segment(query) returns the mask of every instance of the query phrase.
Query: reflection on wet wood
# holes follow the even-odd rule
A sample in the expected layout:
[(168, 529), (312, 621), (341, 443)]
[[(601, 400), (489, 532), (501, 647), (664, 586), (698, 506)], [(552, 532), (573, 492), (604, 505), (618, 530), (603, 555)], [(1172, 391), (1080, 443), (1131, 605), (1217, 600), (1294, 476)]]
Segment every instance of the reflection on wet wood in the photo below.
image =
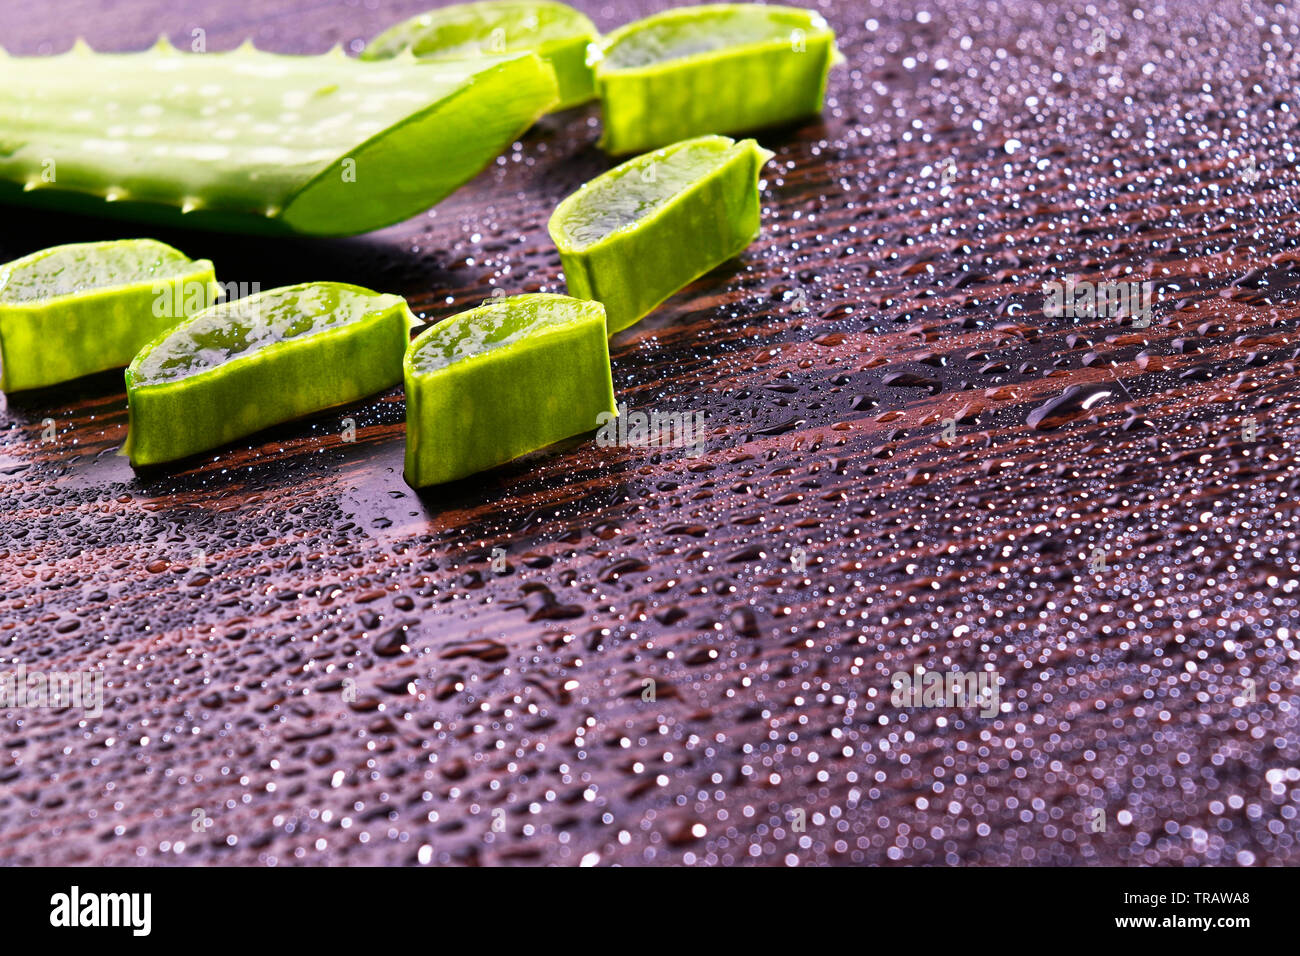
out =
[[(119, 374), (6, 398), (0, 418), (0, 649), (7, 669), (104, 672), (108, 697), (102, 715), (11, 707), (0, 726), (0, 860), (7, 862), (804, 862), (1294, 862), (1296, 731), (1296, 172), (1277, 149), (1294, 134), (1294, 51), (1276, 43), (1261, 65), (1262, 30), (1226, 4), (1219, 52), (1200, 41), (1207, 4), (1180, 4), (1159, 26), (1126, 17), (1095, 53), (1090, 29), (1012, 5), (975, 23), (959, 4), (936, 3), (930, 20), (829, 6), (851, 66), (834, 74), (826, 119), (759, 137), (778, 154), (764, 189), (765, 235), (738, 260), (706, 276), (613, 343), (617, 395), (633, 409), (705, 413), (707, 450), (599, 447), (590, 435), (458, 484), (416, 495), (402, 481), (401, 390), (279, 428), (180, 467), (135, 474), (117, 453), (128, 423)], [(425, 217), (361, 240), (278, 243), (198, 234), (158, 236), (217, 264), (220, 279), (272, 285), (328, 277), (404, 294), (430, 320), (475, 304), (492, 291), (563, 291), (544, 221), (557, 200), (610, 164), (595, 148), (597, 110), (587, 108), (548, 118), (475, 182)], [(202, 22), (214, 49), (254, 32), (268, 49), (313, 50), (371, 34), (422, 4), (390, 4), (385, 12), (282, 0), (240, 14), (237, 4), (48, 2), (41, 18), (0, 12), (0, 38), (23, 53), (66, 46), (75, 30), (105, 48), (142, 47), (159, 28), (180, 37)], [(1154, 282), (1150, 326), (1121, 315), (1044, 315), (1044, 282)], [(999, 712), (891, 704), (891, 681), (916, 670), (996, 674)], [(56, 242), (142, 234), (140, 227), (5, 211), (4, 259)]]

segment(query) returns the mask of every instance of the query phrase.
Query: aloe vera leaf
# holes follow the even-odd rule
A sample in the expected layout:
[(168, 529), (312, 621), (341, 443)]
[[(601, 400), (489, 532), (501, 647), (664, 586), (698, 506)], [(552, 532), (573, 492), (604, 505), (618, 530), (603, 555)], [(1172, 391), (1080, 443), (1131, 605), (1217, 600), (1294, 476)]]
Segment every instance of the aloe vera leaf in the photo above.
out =
[(81, 43), (69, 53), (51, 57), (0, 57), (0, 201), (139, 218), (161, 224), (250, 232), (351, 235), (387, 226), (423, 211), (469, 180), (556, 101), (553, 70), (534, 54), (447, 63), (423, 63), (408, 55), (381, 63), (361, 62), (343, 55), (291, 56), (261, 52), (248, 45), (232, 52), (182, 53), (163, 43), (144, 53), (94, 53)]
[(447, 59), (526, 52), (533, 52), (545, 59), (555, 71), (560, 92), (556, 110), (569, 108), (591, 100), (595, 94), (593, 74), (586, 61), (588, 45), (600, 35), (591, 19), (568, 5), (550, 0), (483, 0), (476, 2), (455, 4), (415, 16), (386, 30), (367, 45), (360, 55), (363, 60), (384, 60), (408, 51), (420, 59)]
[(634, 158), (599, 176), (562, 201), (552, 215), (547, 227), (560, 255), (569, 292), (580, 298), (600, 301), (605, 307), (610, 335), (633, 324), (681, 288), (746, 248), (760, 232), (761, 205), (757, 182), (763, 165), (774, 155), (751, 139), (738, 142), (722, 135), (692, 139)]
[(603, 309), (600, 304), (557, 295), (530, 294), (492, 300), (475, 309), (451, 317), (423, 332), (409, 346), (404, 361), (407, 415), (405, 477), (414, 488), (453, 481), (503, 463), (567, 437), (596, 429), (601, 412), (616, 414)]
[(226, 444), (268, 426), (373, 394), (401, 382), (403, 355), (415, 320), (404, 299), (347, 284), (319, 282), (274, 289), (197, 313), (150, 343), (135, 358), (125, 373), (129, 410), (129, 431), (124, 451), (136, 467), (171, 461)]
[(749, 131), (815, 115), (821, 112), (829, 68), (840, 59), (833, 32), (819, 14), (794, 7), (753, 4), (712, 4), (668, 10), (621, 27), (596, 42), (591, 49), (597, 92), (602, 104), (604, 129), (601, 146), (612, 155), (640, 152), (699, 135)]
[(190, 259), (178, 250), (155, 240), (136, 239), (64, 245), (46, 249), (0, 266), (0, 390), (13, 391), (47, 386), (129, 363), (142, 346), (189, 314), (210, 306), (219, 292), (211, 261)]

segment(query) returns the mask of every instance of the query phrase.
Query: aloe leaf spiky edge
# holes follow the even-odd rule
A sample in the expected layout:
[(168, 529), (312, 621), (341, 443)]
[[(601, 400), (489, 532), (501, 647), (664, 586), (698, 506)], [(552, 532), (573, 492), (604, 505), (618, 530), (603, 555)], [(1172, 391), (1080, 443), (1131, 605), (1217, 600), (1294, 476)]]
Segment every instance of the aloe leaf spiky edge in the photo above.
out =
[[(384, 227), (423, 211), (472, 178), (557, 100), (555, 72), (534, 53), (435, 65), (406, 55), (381, 63), (361, 63), (341, 51), (305, 57), (266, 53), (248, 43), (228, 53), (182, 53), (163, 40), (144, 53), (96, 53), (80, 41), (70, 52), (55, 57), (13, 57), (0, 51), (0, 202), (138, 219), (162, 225), (272, 234), (351, 235)], [(356, 109), (351, 124), (340, 118)]]

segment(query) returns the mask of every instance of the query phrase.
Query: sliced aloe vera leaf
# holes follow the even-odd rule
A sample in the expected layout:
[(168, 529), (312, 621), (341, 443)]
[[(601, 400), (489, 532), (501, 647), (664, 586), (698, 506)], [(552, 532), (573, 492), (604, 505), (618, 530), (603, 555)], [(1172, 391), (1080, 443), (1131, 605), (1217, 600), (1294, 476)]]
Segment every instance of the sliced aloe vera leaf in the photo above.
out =
[(146, 346), (125, 371), (130, 423), (125, 451), (134, 466), (172, 461), (220, 446), (279, 422), (356, 400), (395, 385), (402, 379), (402, 359), (415, 319), (403, 298), (341, 283), (319, 282), (274, 289), (197, 313)]
[(0, 389), (11, 391), (42, 387), (128, 364), (143, 345), (191, 314), (212, 305), (219, 291), (211, 261), (190, 259), (172, 247), (149, 238), (64, 245), (46, 249), (0, 266)]
[(360, 55), (363, 60), (387, 59), (408, 51), (420, 59), (449, 59), (531, 52), (544, 58), (556, 72), (560, 98), (554, 109), (566, 109), (592, 99), (595, 94), (593, 74), (586, 61), (588, 45), (600, 35), (591, 19), (568, 5), (550, 0), (484, 0), (476, 2), (456, 4), (417, 15), (390, 28), (370, 42)]
[(261, 52), (248, 45), (232, 52), (182, 53), (162, 44), (144, 53), (93, 53), (81, 43), (69, 53), (51, 57), (0, 57), (0, 201), (138, 218), (157, 223), (235, 231), (347, 236), (388, 226), (425, 210), (474, 176), (556, 101), (553, 70), (534, 54), (429, 64), (407, 56), (380, 63), (361, 62), (343, 55), (291, 56)]
[(703, 134), (734, 133), (762, 128), (821, 113), (829, 68), (840, 59), (832, 30), (818, 13), (794, 7), (751, 4), (713, 4), (668, 10), (626, 25), (600, 39), (591, 49), (597, 92), (602, 104), (604, 129), (601, 146), (612, 154), (639, 152)]
[(759, 233), (761, 206), (757, 183), (762, 166), (774, 155), (751, 139), (738, 142), (722, 135), (692, 139), (631, 159), (582, 186), (558, 205), (547, 226), (560, 255), (569, 292), (577, 297), (600, 301), (605, 307), (610, 335), (633, 324), (681, 288), (746, 248)]
[(407, 418), (405, 477), (414, 488), (453, 481), (503, 463), (567, 437), (596, 429), (601, 412), (616, 414), (603, 309), (600, 304), (557, 295), (530, 294), (492, 300), (434, 325), (411, 342), (404, 360)]

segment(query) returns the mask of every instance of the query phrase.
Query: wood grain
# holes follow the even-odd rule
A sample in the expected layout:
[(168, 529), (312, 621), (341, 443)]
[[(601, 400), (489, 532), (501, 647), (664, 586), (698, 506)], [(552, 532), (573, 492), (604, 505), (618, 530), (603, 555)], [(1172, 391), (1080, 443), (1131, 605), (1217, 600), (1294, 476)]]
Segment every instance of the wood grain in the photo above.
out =
[[(778, 156), (767, 170), (762, 238), (611, 344), (617, 395), (633, 409), (705, 413), (707, 450), (600, 448), (590, 435), (450, 487), (417, 495), (403, 483), (401, 391), (285, 426), (180, 467), (135, 474), (117, 453), (128, 425), (120, 373), (5, 398), (0, 423), (0, 669), (104, 672), (109, 697), (102, 714), (14, 708), (0, 715), (0, 861), (8, 863), (985, 863), (1296, 863), (1297, 701), (1297, 287), (1296, 14), (1261, 4), (1100, 5), (1093, 21), (1069, 6), (942, 3), (825, 3), (849, 63), (834, 73), (824, 119), (759, 136)], [(355, 240), (280, 242), (176, 232), (158, 237), (216, 262), (221, 280), (272, 285), (330, 277), (404, 294), (431, 321), (475, 304), (492, 291), (564, 291), (544, 222), (557, 201), (610, 164), (595, 147), (600, 112), (593, 106), (547, 118), (474, 182), (422, 218)], [(424, 4), (52, 1), (0, 11), (0, 44), (19, 53), (55, 53), (81, 34), (102, 49), (130, 49), (202, 27), (213, 50), (253, 35), (264, 48), (303, 53), (361, 40)], [(1152, 281), (1159, 289), (1149, 328), (1123, 317), (1046, 317), (1042, 283), (1070, 275), (1093, 281)], [(893, 706), (890, 680), (917, 666), (996, 673), (1001, 712)], [(58, 242), (139, 234), (131, 225), (3, 210), (2, 260)], [(578, 3), (606, 30), (658, 5)]]

